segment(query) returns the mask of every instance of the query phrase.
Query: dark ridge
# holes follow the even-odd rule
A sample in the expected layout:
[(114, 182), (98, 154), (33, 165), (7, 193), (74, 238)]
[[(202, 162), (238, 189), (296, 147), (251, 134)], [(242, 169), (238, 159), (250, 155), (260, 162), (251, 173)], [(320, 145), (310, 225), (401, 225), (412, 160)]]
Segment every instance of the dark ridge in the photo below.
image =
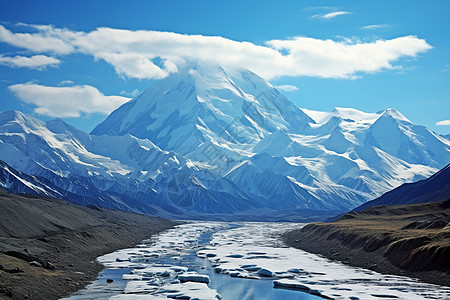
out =
[(412, 183), (406, 183), (394, 189), (371, 201), (367, 202), (360, 206), (354, 209), (354, 211), (360, 211), (369, 207), (383, 205), (393, 205), (412, 204), (434, 202), (444, 200), (450, 198), (450, 164), (449, 164), (427, 179)]
[(310, 252), (320, 254), (332, 259), (338, 260), (351, 265), (371, 269), (381, 273), (393, 274), (419, 278), (424, 281), (436, 284), (450, 286), (450, 198), (444, 201), (422, 204), (374, 206), (361, 211), (347, 213), (332, 223), (310, 223), (302, 228), (285, 234), (284, 238), (288, 245)]

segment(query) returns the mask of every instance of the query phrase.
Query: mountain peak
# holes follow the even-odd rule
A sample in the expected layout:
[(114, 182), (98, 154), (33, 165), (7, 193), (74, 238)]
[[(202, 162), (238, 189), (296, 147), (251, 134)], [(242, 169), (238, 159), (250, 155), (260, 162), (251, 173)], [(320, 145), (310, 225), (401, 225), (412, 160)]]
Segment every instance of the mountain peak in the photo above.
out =
[[(181, 214), (240, 211), (253, 215), (256, 209), (285, 209), (300, 208), (335, 209), (352, 208), (400, 184), (428, 176), (450, 160), (450, 143), (422, 127), (395, 119), (395, 111), (391, 110), (370, 114), (351, 109), (337, 108), (315, 124), (283, 96), (265, 83), (266, 90), (258, 88), (258, 78), (251, 72), (214, 69), (210, 71), (201, 68), (189, 73), (190, 69), (176, 80), (150, 89), (112, 113), (98, 130), (112, 130), (110, 135), (89, 135), (75, 129), (60, 119), (43, 122), (17, 112), (7, 112), (0, 115), (6, 123), (0, 126), (0, 147), (1, 159), (20, 171), (45, 177), (60, 189), (72, 193), (75, 201), (88, 194), (102, 199), (104, 205), (123, 208), (124, 202), (130, 208), (148, 213), (153, 204), (171, 213), (179, 209)], [(193, 110), (185, 114), (181, 106), (193, 104)], [(211, 79), (211, 85), (205, 86), (197, 83)], [(149, 138), (140, 140), (138, 133)], [(260, 94), (246, 92), (252, 89)]]
[(408, 119), (402, 114), (397, 110), (393, 108), (389, 108), (378, 112), (376, 113), (382, 115), (380, 116), (390, 117), (394, 118), (394, 119), (410, 123), (412, 122)]
[(352, 108), (335, 107), (331, 113), (333, 115), (341, 117), (343, 119), (348, 119), (358, 121), (367, 121), (375, 119), (378, 117), (377, 114), (372, 113), (368, 113)]
[(63, 119), (59, 118), (55, 118), (55, 119), (48, 121), (46, 123), (48, 127), (57, 128), (61, 130), (68, 129), (66, 128), (72, 127), (73, 129), (73, 127), (66, 123)]
[(3, 111), (5, 112), (0, 112), (0, 123), (4, 123), (12, 121), (21, 119), (22, 120), (29, 118), (31, 118), (19, 111)]
[(27, 115), (19, 111), (6, 111), (4, 112), (0, 112), (0, 126), (12, 126), (15, 128), (18, 126), (22, 128), (23, 131), (27, 128), (34, 129), (39, 128), (43, 126), (44, 122), (29, 115)]
[(98, 135), (106, 134), (115, 135), (123, 135), (128, 133), (140, 138), (147, 138), (163, 149), (174, 150), (191, 158), (200, 159), (197, 150), (202, 145), (210, 144), (227, 148), (241, 147), (242, 144), (255, 144), (267, 135), (282, 130), (297, 131), (315, 122), (305, 114), (280, 93), (268, 82), (249, 70), (232, 68), (228, 69), (208, 63), (191, 63), (177, 73), (172, 75), (146, 90), (142, 94), (120, 107), (109, 115), (107, 119), (93, 130), (91, 134)]

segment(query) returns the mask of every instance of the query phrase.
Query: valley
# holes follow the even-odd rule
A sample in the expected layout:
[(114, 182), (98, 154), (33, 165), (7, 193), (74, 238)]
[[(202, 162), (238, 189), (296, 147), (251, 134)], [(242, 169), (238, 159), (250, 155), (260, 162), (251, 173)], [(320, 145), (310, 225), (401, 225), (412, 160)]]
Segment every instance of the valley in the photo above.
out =
[[(237, 298), (260, 299), (313, 299), (319, 296), (328, 299), (364, 299), (390, 297), (408, 299), (437, 298), (448, 294), (448, 288), (425, 284), (410, 278), (380, 274), (366, 269), (401, 275), (416, 276), (431, 283), (448, 285), (448, 266), (424, 272), (418, 269), (411, 271), (399, 258), (403, 249), (391, 250), (392, 256), (381, 256), (382, 248), (409, 238), (422, 241), (418, 235), (432, 241), (424, 255), (427, 266), (441, 265), (447, 255), (448, 237), (446, 227), (437, 232), (399, 231), (406, 235), (389, 233), (407, 225), (405, 219), (419, 217), (420, 213), (398, 218), (373, 208), (375, 218), (367, 220), (354, 213), (347, 214), (335, 223), (314, 223), (289, 233), (307, 222), (323, 221), (352, 210), (379, 204), (419, 203), (447, 199), (450, 152), (450, 141), (419, 125), (415, 125), (394, 108), (370, 114), (350, 108), (337, 108), (328, 113), (298, 108), (266, 80), (246, 69), (225, 69), (217, 65), (195, 63), (164, 79), (115, 110), (89, 134), (58, 119), (43, 121), (18, 111), (0, 112), (0, 186), (10, 192), (32, 194), (27, 196), (9, 194), (6, 198), (19, 199), (30, 207), (4, 210), (5, 218), (31, 211), (24, 219), (37, 225), (33, 232), (25, 221), (24, 236), (7, 229), (2, 235), (4, 251), (37, 252), (55, 262), (57, 271), (46, 270), (40, 273), (28, 265), (36, 256), (24, 259), (1, 255), (4, 270), (18, 268), (26, 274), (7, 275), (2, 284), (2, 294), (18, 299), (34, 292), (28, 275), (33, 273), (39, 284), (49, 276), (70, 278), (48, 291), (38, 290), (39, 298), (47, 292), (49, 298), (66, 295), (90, 281), (102, 266), (90, 263), (96, 256), (136, 243), (178, 223), (162, 219), (190, 221), (153, 237), (134, 248), (121, 250), (96, 258), (106, 268), (92, 284), (72, 295), (69, 299), (133, 299), (141, 297), (166, 298), (170, 296), (205, 299)], [(68, 211), (56, 209), (49, 215), (40, 211), (50, 203), (53, 208), (61, 206), (62, 200), (69, 201), (78, 225), (66, 222)], [(358, 269), (296, 249), (300, 248), (364, 268)], [(75, 254), (82, 257), (78, 267), (66, 260)], [(87, 244), (87, 253), (65, 242)], [(359, 249), (367, 247), (366, 242), (375, 245), (368, 256)], [(117, 219), (104, 209), (113, 209), (112, 214), (126, 214)], [(25, 285), (12, 286), (14, 280), (24, 280)], [(135, 213), (154, 216), (148, 225), (145, 217)], [(39, 238), (56, 242), (40, 245)], [(191, 279), (212, 281), (209, 286)], [(52, 253), (65, 246), (64, 255)], [(347, 243), (347, 239), (358, 241), (364, 245)], [(285, 245), (281, 238), (283, 234), (290, 247)], [(21, 224), (18, 216), (11, 224)], [(389, 221), (388, 228), (377, 225)], [(124, 237), (130, 229), (134, 236)], [(425, 265), (415, 261), (414, 266)]]
[(450, 17), (450, 0), (435, 0), (432, 4), (421, 1), (264, 1), (110, 1), (0, 0), (0, 300), (142, 300), (146, 299), (225, 300), (378, 300), (385, 299), (450, 300)]
[[(97, 280), (65, 300), (98, 299), (165, 299), (169, 298), (210, 300), (215, 299), (320, 299), (374, 299), (387, 298), (410, 299), (442, 299), (449, 295), (450, 289), (446, 287), (423, 283), (407, 277), (381, 274), (365, 269), (352, 267), (298, 249), (287, 247), (281, 239), (281, 234), (304, 225), (293, 223), (270, 223), (248, 222), (231, 223), (215, 222), (190, 222), (176, 227), (142, 242), (137, 247), (120, 250), (98, 258), (98, 260), (108, 268), (102, 272)], [(113, 282), (106, 282), (113, 277)]]

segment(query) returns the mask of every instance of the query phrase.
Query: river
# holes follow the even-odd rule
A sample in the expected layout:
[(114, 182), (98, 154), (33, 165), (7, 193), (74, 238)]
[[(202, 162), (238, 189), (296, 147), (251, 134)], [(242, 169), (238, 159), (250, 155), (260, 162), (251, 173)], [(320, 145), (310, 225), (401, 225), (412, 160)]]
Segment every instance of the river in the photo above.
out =
[(279, 237), (283, 232), (301, 227), (304, 224), (241, 222), (232, 223), (216, 222), (191, 222), (176, 227), (144, 241), (134, 248), (124, 249), (99, 257), (98, 261), (107, 267), (93, 283), (66, 299), (74, 300), (87, 299), (198, 299), (202, 300), (215, 299), (235, 300), (325, 299), (450, 299), (450, 288), (418, 282), (418, 280), (400, 276), (384, 275), (368, 270), (352, 267), (300, 250), (285, 246)]

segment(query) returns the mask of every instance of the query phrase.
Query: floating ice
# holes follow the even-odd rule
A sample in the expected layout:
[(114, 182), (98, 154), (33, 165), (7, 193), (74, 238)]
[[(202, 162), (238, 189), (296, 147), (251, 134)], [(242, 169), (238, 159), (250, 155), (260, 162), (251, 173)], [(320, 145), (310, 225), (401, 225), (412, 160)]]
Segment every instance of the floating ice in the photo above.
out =
[(348, 299), (352, 297), (363, 299), (377, 299), (381, 295), (403, 299), (422, 299), (426, 297), (441, 299), (450, 296), (450, 288), (422, 283), (414, 279), (400, 276), (384, 275), (368, 270), (352, 267), (297, 249), (286, 247), (280, 238), (282, 233), (299, 227), (302, 225), (289, 223), (252, 223), (248, 222), (237, 228), (219, 231), (213, 234), (210, 244), (207, 248), (199, 251), (198, 256), (209, 260), (213, 264), (215, 272), (234, 277), (245, 278), (274, 278), (274, 286), (280, 288), (299, 289), (315, 295), (337, 299)]
[[(120, 250), (98, 258), (98, 261), (110, 268), (128, 268), (132, 270), (120, 276), (127, 286), (121, 290), (116, 290), (111, 299), (117, 300), (140, 299), (164, 299), (168, 298), (214, 300), (221, 299), (220, 292), (213, 289), (216, 276), (231, 276), (233, 280), (256, 279), (258, 284), (266, 282), (275, 288), (294, 290), (319, 296), (323, 298), (344, 299), (378, 299), (382, 296), (403, 299), (450, 299), (450, 288), (419, 282), (415, 279), (398, 276), (384, 275), (368, 270), (350, 267), (301, 250), (286, 247), (279, 237), (284, 231), (300, 228), (301, 224), (273, 223), (237, 223), (200, 222), (180, 225), (144, 242), (136, 248)], [(206, 263), (205, 268), (209, 268), (220, 274), (209, 277), (201, 273), (199, 266), (192, 266), (189, 261), (189, 256)], [(213, 232), (209, 242), (204, 240), (204, 235), (209, 232)], [(252, 291), (244, 294), (251, 299)], [(113, 284), (121, 283), (115, 279)], [(199, 273), (192, 272), (195, 268)], [(254, 282), (248, 281), (250, 286)], [(98, 284), (94, 290), (99, 288)]]
[(265, 277), (274, 277), (277, 275), (271, 271), (267, 269), (263, 268), (262, 268), (257, 271), (257, 274)]
[[(184, 256), (200, 248), (199, 241), (202, 235), (213, 230), (228, 228), (230, 226), (223, 223), (214, 222), (191, 223), (178, 226), (146, 241), (134, 248), (120, 250), (98, 258), (99, 262), (110, 268), (132, 268), (131, 274), (123, 274), (122, 279), (128, 281), (122, 294), (114, 296), (110, 299), (166, 299), (170, 298), (183, 299), (215, 300), (221, 299), (217, 291), (208, 287), (210, 280), (208, 276), (189, 271), (189, 267), (170, 264), (157, 264), (158, 260), (169, 259), (173, 261), (182, 261)], [(207, 252), (209, 248), (203, 248)]]
[(132, 294), (121, 294), (119, 295), (113, 296), (109, 299), (112, 300), (139, 300), (143, 299), (148, 300), (159, 300), (163, 299), (167, 300), (167, 297), (162, 295), (157, 295), (159, 296), (154, 295), (150, 295), (144, 294), (146, 295)]
[(209, 284), (210, 282), (210, 280), (208, 276), (206, 275), (202, 275), (198, 274), (195, 272), (189, 272), (185, 273), (178, 275), (178, 279), (182, 282), (196, 282)]
[(308, 286), (301, 284), (296, 280), (293, 280), (282, 279), (278, 280), (274, 280), (274, 285), (275, 287), (288, 288), (296, 289), (309, 292), (311, 290)]

